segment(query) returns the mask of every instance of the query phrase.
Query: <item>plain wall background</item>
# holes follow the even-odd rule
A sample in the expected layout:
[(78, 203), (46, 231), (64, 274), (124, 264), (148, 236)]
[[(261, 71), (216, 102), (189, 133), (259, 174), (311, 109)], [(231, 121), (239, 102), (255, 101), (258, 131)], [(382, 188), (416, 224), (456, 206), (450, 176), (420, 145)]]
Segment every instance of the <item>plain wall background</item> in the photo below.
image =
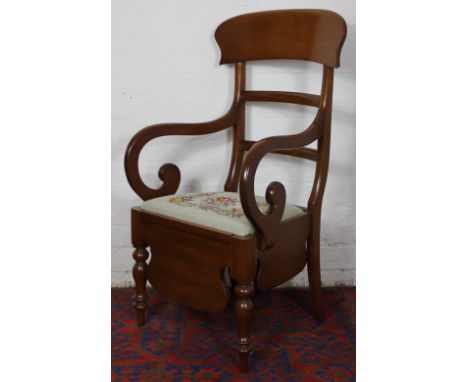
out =
[[(321, 248), (322, 252), (322, 280), (325, 285), (355, 284), (355, 1), (298, 1), (167, 0), (149, 1), (113, 0), (112, 5), (112, 285), (120, 286), (133, 284), (131, 270), (133, 263), (130, 239), (130, 208), (142, 202), (129, 186), (124, 174), (123, 157), (128, 140), (141, 128), (154, 123), (175, 122), (193, 122), (211, 120), (223, 114), (232, 102), (234, 65), (218, 65), (220, 53), (214, 38), (215, 28), (226, 19), (240, 14), (263, 10), (295, 8), (316, 8), (333, 10), (345, 17), (348, 27), (348, 35), (342, 51), (342, 66), (335, 71), (335, 79), (331, 153), (329, 175), (323, 203)], [(150, 142), (144, 149), (140, 158), (140, 167), (145, 181), (153, 187), (158, 185), (157, 171), (163, 163), (172, 162), (179, 166), (182, 176), (179, 192), (211, 191), (222, 190), (229, 166), (231, 148), (230, 131), (222, 131), (214, 134), (194, 137), (163, 137)], [(284, 90), (310, 92), (319, 92), (321, 79), (321, 67), (317, 64), (299, 61), (258, 61), (247, 64), (247, 88), (262, 90)], [(294, 105), (251, 103), (247, 105), (247, 136), (253, 140), (272, 135), (297, 133), (303, 130), (313, 119), (316, 109)], [(305, 205), (311, 190), (315, 166), (313, 162), (281, 156), (270, 155), (261, 163), (256, 180), (256, 193), (263, 195), (268, 184), (276, 179), (286, 186), (288, 203)], [(289, 285), (307, 285), (306, 269), (289, 283)]]

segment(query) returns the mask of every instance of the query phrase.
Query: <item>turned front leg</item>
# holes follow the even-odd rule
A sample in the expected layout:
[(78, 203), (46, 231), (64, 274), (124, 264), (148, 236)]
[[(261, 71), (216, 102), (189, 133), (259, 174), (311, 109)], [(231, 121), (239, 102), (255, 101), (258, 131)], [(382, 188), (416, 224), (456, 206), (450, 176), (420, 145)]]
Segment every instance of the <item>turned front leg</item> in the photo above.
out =
[(252, 282), (238, 282), (234, 289), (236, 298), (235, 307), (236, 316), (238, 328), (238, 343), (239, 367), (241, 372), (245, 372), (249, 371), (250, 367), (251, 343), (250, 342), (250, 324), (253, 308), (253, 303), (251, 299), (254, 292), (254, 288)]
[(146, 261), (149, 256), (148, 251), (143, 247), (139, 247), (134, 250), (133, 255), (135, 262), (133, 269), (133, 275), (135, 282), (135, 292), (133, 300), (133, 305), (136, 311), (137, 315), (137, 323), (138, 327), (142, 327), (145, 323), (145, 318), (147, 307), (147, 303), (148, 297), (146, 292), (147, 274), (147, 266)]

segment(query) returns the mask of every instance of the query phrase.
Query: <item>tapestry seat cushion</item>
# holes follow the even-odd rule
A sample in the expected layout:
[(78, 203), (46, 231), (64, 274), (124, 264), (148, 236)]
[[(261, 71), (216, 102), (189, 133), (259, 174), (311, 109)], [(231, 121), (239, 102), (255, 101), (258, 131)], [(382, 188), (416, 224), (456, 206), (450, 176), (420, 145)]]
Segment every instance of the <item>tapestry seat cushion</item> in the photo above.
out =
[[(142, 205), (142, 209), (147, 212), (165, 216), (210, 228), (212, 228), (239, 236), (249, 236), (254, 234), (255, 230), (244, 214), (241, 204), (239, 194), (231, 192), (204, 192), (202, 193), (194, 193), (178, 194), (161, 197), (145, 201)], [(283, 220), (305, 213), (302, 209), (294, 205), (286, 204), (282, 219)], [(264, 197), (257, 196), (256, 199), (260, 210), (265, 213), (268, 208), (268, 204)]]

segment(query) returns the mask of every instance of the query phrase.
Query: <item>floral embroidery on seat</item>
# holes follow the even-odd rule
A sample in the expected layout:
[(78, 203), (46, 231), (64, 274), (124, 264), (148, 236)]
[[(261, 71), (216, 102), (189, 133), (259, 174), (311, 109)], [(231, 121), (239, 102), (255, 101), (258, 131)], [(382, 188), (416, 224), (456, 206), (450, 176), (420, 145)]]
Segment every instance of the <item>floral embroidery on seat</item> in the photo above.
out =
[[(244, 214), (239, 197), (230, 196), (214, 192), (207, 192), (205, 193), (200, 193), (184, 195), (175, 195), (168, 200), (169, 203), (180, 206), (198, 208), (203, 210), (213, 212), (225, 216), (240, 218), (244, 216)], [(260, 209), (267, 209), (269, 205), (266, 201), (256, 201)]]

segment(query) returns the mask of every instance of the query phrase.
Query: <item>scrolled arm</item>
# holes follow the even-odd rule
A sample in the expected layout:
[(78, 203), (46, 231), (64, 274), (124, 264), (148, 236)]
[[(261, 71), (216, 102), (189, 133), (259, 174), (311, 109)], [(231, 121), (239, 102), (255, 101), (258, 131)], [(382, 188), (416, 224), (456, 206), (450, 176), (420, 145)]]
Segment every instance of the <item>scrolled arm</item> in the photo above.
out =
[(213, 133), (222, 130), (231, 126), (235, 123), (236, 117), (235, 108), (231, 108), (224, 116), (212, 121), (200, 123), (182, 123), (162, 124), (152, 125), (144, 128), (134, 135), (127, 147), (125, 155), (125, 170), (128, 181), (132, 189), (144, 200), (146, 200), (175, 193), (179, 186), (181, 177), (179, 168), (175, 164), (167, 163), (161, 166), (158, 173), (159, 178), (163, 181), (162, 186), (157, 189), (150, 188), (142, 181), (139, 171), (138, 162), (141, 151), (148, 142), (158, 137), (170, 135), (200, 135)]
[[(245, 159), (239, 184), (240, 198), (245, 215), (258, 232), (260, 249), (264, 250), (272, 247), (278, 233), (286, 202), (286, 192), (284, 186), (279, 182), (271, 182), (266, 189), (266, 197), (269, 207), (265, 214), (260, 211), (255, 198), (254, 185), (256, 172), (259, 164), (265, 155), (277, 150), (303, 147), (324, 136), (325, 126), (329, 130), (331, 114), (333, 75), (333, 68), (324, 65), (322, 81), (322, 88), (317, 113), (314, 120), (308, 128), (299, 134), (269, 137), (259, 141), (252, 146)], [(325, 179), (321, 173), (317, 178), (317, 174), (314, 183), (314, 190), (320, 190), (322, 194)], [(326, 152), (321, 150), (322, 155)]]
[(260, 211), (256, 202), (254, 188), (256, 171), (260, 162), (266, 154), (282, 149), (291, 149), (305, 146), (311, 143), (320, 137), (322, 131), (324, 116), (323, 108), (319, 110), (312, 124), (302, 133), (293, 135), (275, 136), (266, 138), (255, 143), (249, 151), (242, 168), (241, 178), (239, 186), (241, 203), (246, 216), (256, 229), (259, 235), (261, 249), (267, 249), (273, 246), (278, 230), (284, 210), (286, 201), (286, 192), (282, 183), (276, 181), (269, 184), (266, 190), (266, 197), (269, 207), (265, 214)]

